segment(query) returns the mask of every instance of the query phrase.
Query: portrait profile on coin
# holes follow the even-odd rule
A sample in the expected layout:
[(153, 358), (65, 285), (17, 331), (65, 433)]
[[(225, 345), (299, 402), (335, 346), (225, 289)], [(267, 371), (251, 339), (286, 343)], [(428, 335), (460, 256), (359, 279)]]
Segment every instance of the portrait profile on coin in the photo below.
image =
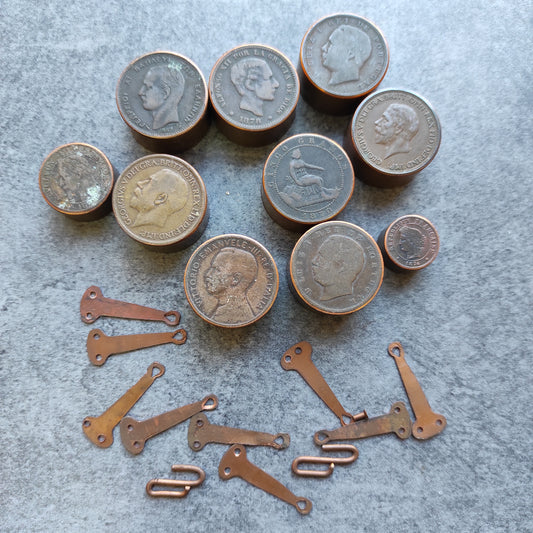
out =
[(365, 265), (365, 253), (362, 247), (352, 238), (341, 235), (332, 235), (324, 241), (312, 259), (312, 278), (320, 286), (322, 291), (319, 300), (324, 301), (331, 300), (338, 297), (353, 294), (354, 284)]
[(258, 264), (253, 254), (245, 250), (231, 247), (223, 247), (216, 253), (204, 275), (205, 286), (208, 293), (217, 299), (217, 304), (211, 315), (212, 320), (219, 323), (230, 324), (246, 323), (254, 319), (255, 315), (247, 296), (248, 292), (256, 280), (258, 271)]
[(372, 50), (371, 40), (367, 34), (358, 28), (348, 25), (341, 25), (332, 32), (328, 39), (322, 47), (322, 63), (325, 68), (331, 72), (328, 84), (333, 85), (359, 80), (361, 68), (371, 56)]
[(270, 101), (274, 100), (275, 92), (279, 86), (279, 82), (274, 77), (271, 69), (265, 60), (257, 58), (244, 58), (235, 63), (232, 67), (230, 73), (231, 80), (237, 91), (241, 97), (239, 104), (240, 109), (252, 112), (255, 116), (263, 117), (263, 105), (264, 101)]
[(152, 129), (157, 130), (170, 123), (179, 122), (178, 105), (183, 97), (185, 86), (185, 79), (178, 66), (169, 63), (164, 65), (157, 65), (149, 69), (144, 77), (143, 84), (138, 94), (145, 109), (151, 112), (153, 121), (152, 124)]
[(421, 231), (413, 227), (403, 227), (399, 229), (399, 237), (398, 246), (399, 254), (406, 260), (411, 261), (420, 259), (425, 255), (427, 246), (427, 238)]
[(397, 153), (407, 153), (411, 151), (411, 141), (419, 131), (419, 120), (417, 114), (409, 105), (397, 103), (392, 103), (387, 108), (375, 122), (375, 142), (386, 146), (385, 159)]
[(183, 209), (187, 203), (190, 193), (190, 189), (186, 180), (178, 173), (168, 168), (164, 168), (152, 174), (148, 178), (139, 180), (134, 189), (129, 202), (129, 206), (138, 212), (131, 227), (137, 227), (147, 225), (154, 225), (162, 229), (171, 215)]
[(58, 197), (72, 205), (78, 205), (90, 203), (90, 190), (92, 185), (94, 185), (93, 170), (89, 162), (82, 157), (74, 156), (67, 156), (58, 160), (57, 169), (57, 175), (55, 179), (51, 181), (50, 187)]

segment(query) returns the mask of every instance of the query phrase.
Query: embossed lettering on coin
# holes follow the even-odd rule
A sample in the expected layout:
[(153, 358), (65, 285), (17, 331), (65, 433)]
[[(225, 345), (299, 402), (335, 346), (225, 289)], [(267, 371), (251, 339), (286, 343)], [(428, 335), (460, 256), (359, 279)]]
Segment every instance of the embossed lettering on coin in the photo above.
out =
[(65, 214), (78, 215), (90, 212), (103, 204), (110, 194), (113, 186), (113, 170), (111, 164), (101, 151), (92, 146), (82, 143), (71, 143), (58, 148), (48, 155), (42, 165), (39, 177), (40, 187), (45, 200), (55, 209)]
[(239, 327), (253, 323), (267, 313), (276, 298), (278, 287), (278, 272), (273, 259), (267, 250), (259, 243), (245, 236), (229, 234), (216, 237), (205, 242), (193, 253), (187, 265), (185, 275), (185, 287), (187, 299), (196, 313), (205, 320), (215, 325), (226, 327)]
[(315, 226), (306, 232), (297, 243), (293, 250), (290, 261), (290, 274), (292, 286), (301, 300), (314, 309), (329, 314), (346, 314), (356, 311), (369, 303), (377, 293), (381, 285), (383, 274), (383, 261), (377, 244), (369, 234), (357, 226), (346, 222), (329, 221)]
[(118, 222), (126, 233), (141, 243), (158, 246), (177, 244), (195, 233), (202, 224), (207, 211), (207, 197), (202, 179), (193, 167), (186, 162), (176, 157), (165, 155), (151, 155), (139, 159), (126, 168), (117, 181), (113, 196), (113, 209)]

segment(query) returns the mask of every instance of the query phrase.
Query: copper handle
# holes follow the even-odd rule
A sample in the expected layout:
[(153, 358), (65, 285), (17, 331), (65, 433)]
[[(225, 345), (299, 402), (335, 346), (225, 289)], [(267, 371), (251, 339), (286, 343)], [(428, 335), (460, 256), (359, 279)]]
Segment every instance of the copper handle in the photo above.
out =
[[(182, 498), (188, 495), (191, 489), (202, 484), (206, 476), (205, 471), (199, 467), (192, 465), (172, 465), (171, 470), (174, 472), (181, 472), (194, 473), (198, 475), (197, 479), (190, 480), (170, 479), (164, 479), (158, 478), (148, 481), (146, 488), (147, 494), (153, 497), (161, 497)], [(173, 490), (161, 490), (155, 487), (165, 487)]]
[[(301, 456), (293, 460), (291, 467), (293, 472), (298, 475), (306, 477), (329, 477), (334, 471), (335, 465), (339, 464), (343, 465), (352, 463), (358, 458), (359, 452), (355, 446), (347, 444), (325, 444), (321, 447), (323, 451), (343, 452), (348, 452), (351, 454), (347, 457)], [(303, 464), (324, 464), (328, 465), (327, 470), (305, 469), (299, 467)]]

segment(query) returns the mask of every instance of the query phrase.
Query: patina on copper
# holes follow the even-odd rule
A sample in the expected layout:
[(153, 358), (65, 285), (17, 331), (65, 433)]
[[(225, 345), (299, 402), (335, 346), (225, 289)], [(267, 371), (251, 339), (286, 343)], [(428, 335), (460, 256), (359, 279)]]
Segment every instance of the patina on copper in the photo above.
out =
[(287, 448), (290, 443), (290, 436), (286, 433), (271, 434), (263, 432), (230, 427), (211, 424), (204, 413), (199, 413), (190, 420), (188, 435), (188, 443), (190, 448), (194, 451), (200, 451), (207, 443), (230, 444), (237, 444), (253, 446), (267, 446), (279, 450)]
[[(192, 480), (182, 479), (168, 479), (158, 478), (148, 481), (146, 487), (146, 491), (149, 496), (156, 497), (182, 498), (188, 495), (191, 489), (202, 484), (206, 476), (205, 471), (201, 468), (194, 465), (178, 465), (176, 464), (171, 467), (172, 472), (180, 472), (196, 474), (197, 478)], [(162, 490), (157, 487), (164, 487), (171, 490)]]
[(265, 209), (274, 221), (286, 228), (296, 231), (304, 231), (311, 226), (336, 217), (344, 208), (352, 196), (354, 185), (354, 177), (352, 165), (348, 156), (341, 146), (324, 136), (315, 134), (299, 134), (286, 139), (277, 145), (270, 154), (264, 166), (263, 175), (262, 198)]
[(416, 418), (412, 426), (412, 431), (413, 437), (421, 440), (425, 440), (440, 434), (446, 426), (447, 421), (443, 415), (434, 413), (416, 377), (405, 360), (403, 347), (400, 342), (394, 342), (389, 345), (388, 350), (389, 355), (394, 358), (413, 411)]
[(367, 418), (366, 411), (353, 415), (347, 412), (343, 407), (311, 359), (312, 347), (308, 341), (301, 341), (290, 348), (285, 352), (281, 359), (281, 365), (284, 370), (296, 370), (313, 390), (339, 419), (342, 425), (351, 424), (355, 421)]
[(41, 166), (39, 173), (39, 186), (44, 199), (55, 210), (74, 220), (83, 221), (95, 220), (107, 214), (111, 209), (111, 194), (116, 173), (107, 157), (98, 149), (88, 144), (82, 143), (70, 143), (57, 148), (46, 157)]
[(375, 24), (360, 16), (348, 13), (339, 13), (324, 17), (313, 24), (304, 36), (301, 46), (298, 70), (300, 76), (302, 96), (308, 103), (321, 112), (338, 115), (352, 113), (365, 95), (375, 90), (385, 76), (389, 62), (389, 49), (384, 36)]
[(188, 149), (200, 141), (207, 131), (209, 124), (207, 110), (208, 99), (206, 82), (199, 68), (187, 57), (173, 52), (159, 51), (143, 55), (131, 62), (121, 74), (116, 91), (116, 100), (118, 109), (124, 121), (128, 125), (137, 141), (151, 151), (166, 153), (179, 153)]
[(233, 142), (246, 146), (261, 146), (275, 141), (287, 131), (294, 120), (296, 107), (299, 96), (299, 82), (297, 72), (288, 58), (274, 48), (259, 44), (246, 44), (229, 50), (218, 59), (211, 72), (209, 82), (209, 95), (218, 128)]
[(146, 440), (155, 436), (187, 420), (202, 411), (210, 411), (216, 409), (218, 405), (218, 398), (214, 395), (209, 395), (202, 400), (164, 413), (143, 421), (138, 421), (131, 417), (126, 417), (121, 420), (120, 425), (120, 433), (122, 442), (125, 448), (132, 454), (138, 454), (142, 452), (144, 448)]
[(385, 266), (392, 270), (399, 272), (405, 272), (421, 270), (433, 262), (437, 256), (440, 242), (438, 234), (433, 224), (426, 218), (419, 215), (406, 215), (397, 219), (384, 229), (378, 238), (378, 244), (382, 252)]
[(161, 377), (165, 373), (165, 368), (161, 363), (154, 362), (148, 367), (147, 371), (136, 384), (131, 387), (125, 394), (103, 413), (97, 417), (87, 417), (83, 420), (82, 427), (85, 434), (95, 445), (102, 448), (106, 448), (112, 445), (113, 441), (113, 430), (120, 421), (141, 397), (157, 378)]
[(346, 132), (344, 140), (344, 147), (353, 160), (356, 177), (370, 185), (385, 188), (401, 186), (408, 183), (433, 160), (439, 149), (441, 138), (441, 127), (437, 115), (429, 102), (414, 92), (398, 89), (384, 89), (369, 95), (358, 107)]
[[(329, 477), (333, 472), (336, 465), (344, 465), (353, 463), (358, 458), (359, 452), (355, 446), (347, 444), (325, 444), (321, 447), (323, 451), (340, 452), (349, 452), (349, 456), (339, 457), (313, 456), (300, 456), (293, 460), (291, 467), (293, 472), (299, 476), (308, 477)], [(326, 470), (320, 469), (303, 469), (299, 466), (303, 464), (311, 464), (316, 465), (325, 464), (329, 466)]]
[(80, 312), (82, 321), (88, 324), (94, 323), (98, 318), (102, 316), (131, 319), (155, 321), (160, 321), (170, 326), (178, 326), (181, 316), (179, 312), (175, 311), (162, 311), (147, 307), (104, 297), (100, 288), (96, 286), (91, 286), (83, 294), (80, 304)]
[(312, 502), (306, 498), (296, 496), (280, 482), (255, 465), (248, 461), (245, 447), (237, 444), (232, 446), (223, 456), (219, 465), (219, 477), (224, 481), (228, 480), (234, 477), (239, 477), (245, 481), (295, 507), (300, 514), (306, 515), (312, 510)]

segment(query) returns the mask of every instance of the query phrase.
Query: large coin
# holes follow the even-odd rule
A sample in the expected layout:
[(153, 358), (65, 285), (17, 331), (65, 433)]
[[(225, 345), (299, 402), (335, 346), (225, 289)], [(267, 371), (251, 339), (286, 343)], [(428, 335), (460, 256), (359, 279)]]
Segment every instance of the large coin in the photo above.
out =
[(207, 130), (207, 88), (205, 80), (200, 70), (190, 59), (172, 52), (154, 52), (142, 56), (134, 60), (121, 74), (116, 91), (116, 99), (119, 112), (139, 142), (150, 149), (162, 151), (169, 149), (176, 151), (183, 151), (196, 143)]
[(369, 184), (384, 187), (392, 187), (407, 183), (433, 160), (439, 148), (441, 139), (441, 129), (438, 117), (429, 102), (413, 92), (403, 90), (387, 89), (372, 94), (363, 101), (355, 113), (351, 123), (348, 152), (354, 155), (358, 163), (356, 176)]
[(189, 164), (180, 158), (168, 155), (150, 155), (139, 159), (128, 166), (119, 177), (113, 192), (112, 202), (115, 216), (122, 229), (132, 238), (141, 243), (164, 251), (182, 248), (190, 244), (200, 237), (207, 222), (207, 196), (204, 183), (197, 171)]
[(352, 112), (362, 97), (375, 89), (384, 77), (389, 63), (388, 46), (380, 30), (369, 20), (353, 14), (335, 14), (323, 18), (313, 24), (304, 37), (301, 45), (299, 66), (302, 80), (302, 95), (313, 105), (322, 111), (337, 114)]
[(338, 215), (345, 207), (352, 195), (354, 184), (354, 177), (351, 163), (345, 151), (335, 142), (323, 136), (314, 134), (301, 134), (289, 138), (277, 145), (269, 156), (264, 166), (262, 196), (265, 208), (272, 218), (281, 225), (290, 229), (303, 231), (310, 226), (330, 219)]
[(411, 271), (423, 269), (433, 262), (439, 252), (439, 236), (433, 224), (427, 219), (419, 215), (405, 215), (392, 222), (381, 234), (378, 239), (378, 243), (382, 251), (386, 266), (397, 271)]
[(217, 61), (212, 70), (209, 81), (209, 95), (216, 115), (217, 125), (225, 135), (233, 141), (244, 145), (257, 146), (272, 142), (286, 132), (292, 123), (299, 95), (299, 82), (297, 73), (291, 62), (280, 52), (273, 48), (257, 44), (250, 44), (237, 47), (227, 52)]
[(375, 241), (366, 231), (351, 223), (338, 221), (328, 221), (313, 227), (300, 238), (293, 249), (289, 264), (291, 287), (299, 300), (315, 310), (328, 314), (339, 315), (351, 313), (360, 309), (369, 303), (376, 295), (382, 282), (384, 268), (381, 253)]
[(82, 143), (71, 143), (57, 148), (47, 156), (42, 165), (39, 174), (39, 185), (43, 196), (47, 203), (57, 211), (78, 220), (91, 220), (99, 217), (109, 212), (111, 207), (109, 201), (114, 181), (114, 170), (106, 156), (98, 149), (90, 145)]
[(207, 241), (194, 251), (186, 267), (184, 281), (186, 296), (193, 310), (206, 321), (217, 326), (233, 328), (249, 325), (264, 316), (272, 306), (277, 295), (279, 283), (277, 267), (270, 253), (258, 242), (246, 236), (234, 234), (228, 234), (215, 237)]

